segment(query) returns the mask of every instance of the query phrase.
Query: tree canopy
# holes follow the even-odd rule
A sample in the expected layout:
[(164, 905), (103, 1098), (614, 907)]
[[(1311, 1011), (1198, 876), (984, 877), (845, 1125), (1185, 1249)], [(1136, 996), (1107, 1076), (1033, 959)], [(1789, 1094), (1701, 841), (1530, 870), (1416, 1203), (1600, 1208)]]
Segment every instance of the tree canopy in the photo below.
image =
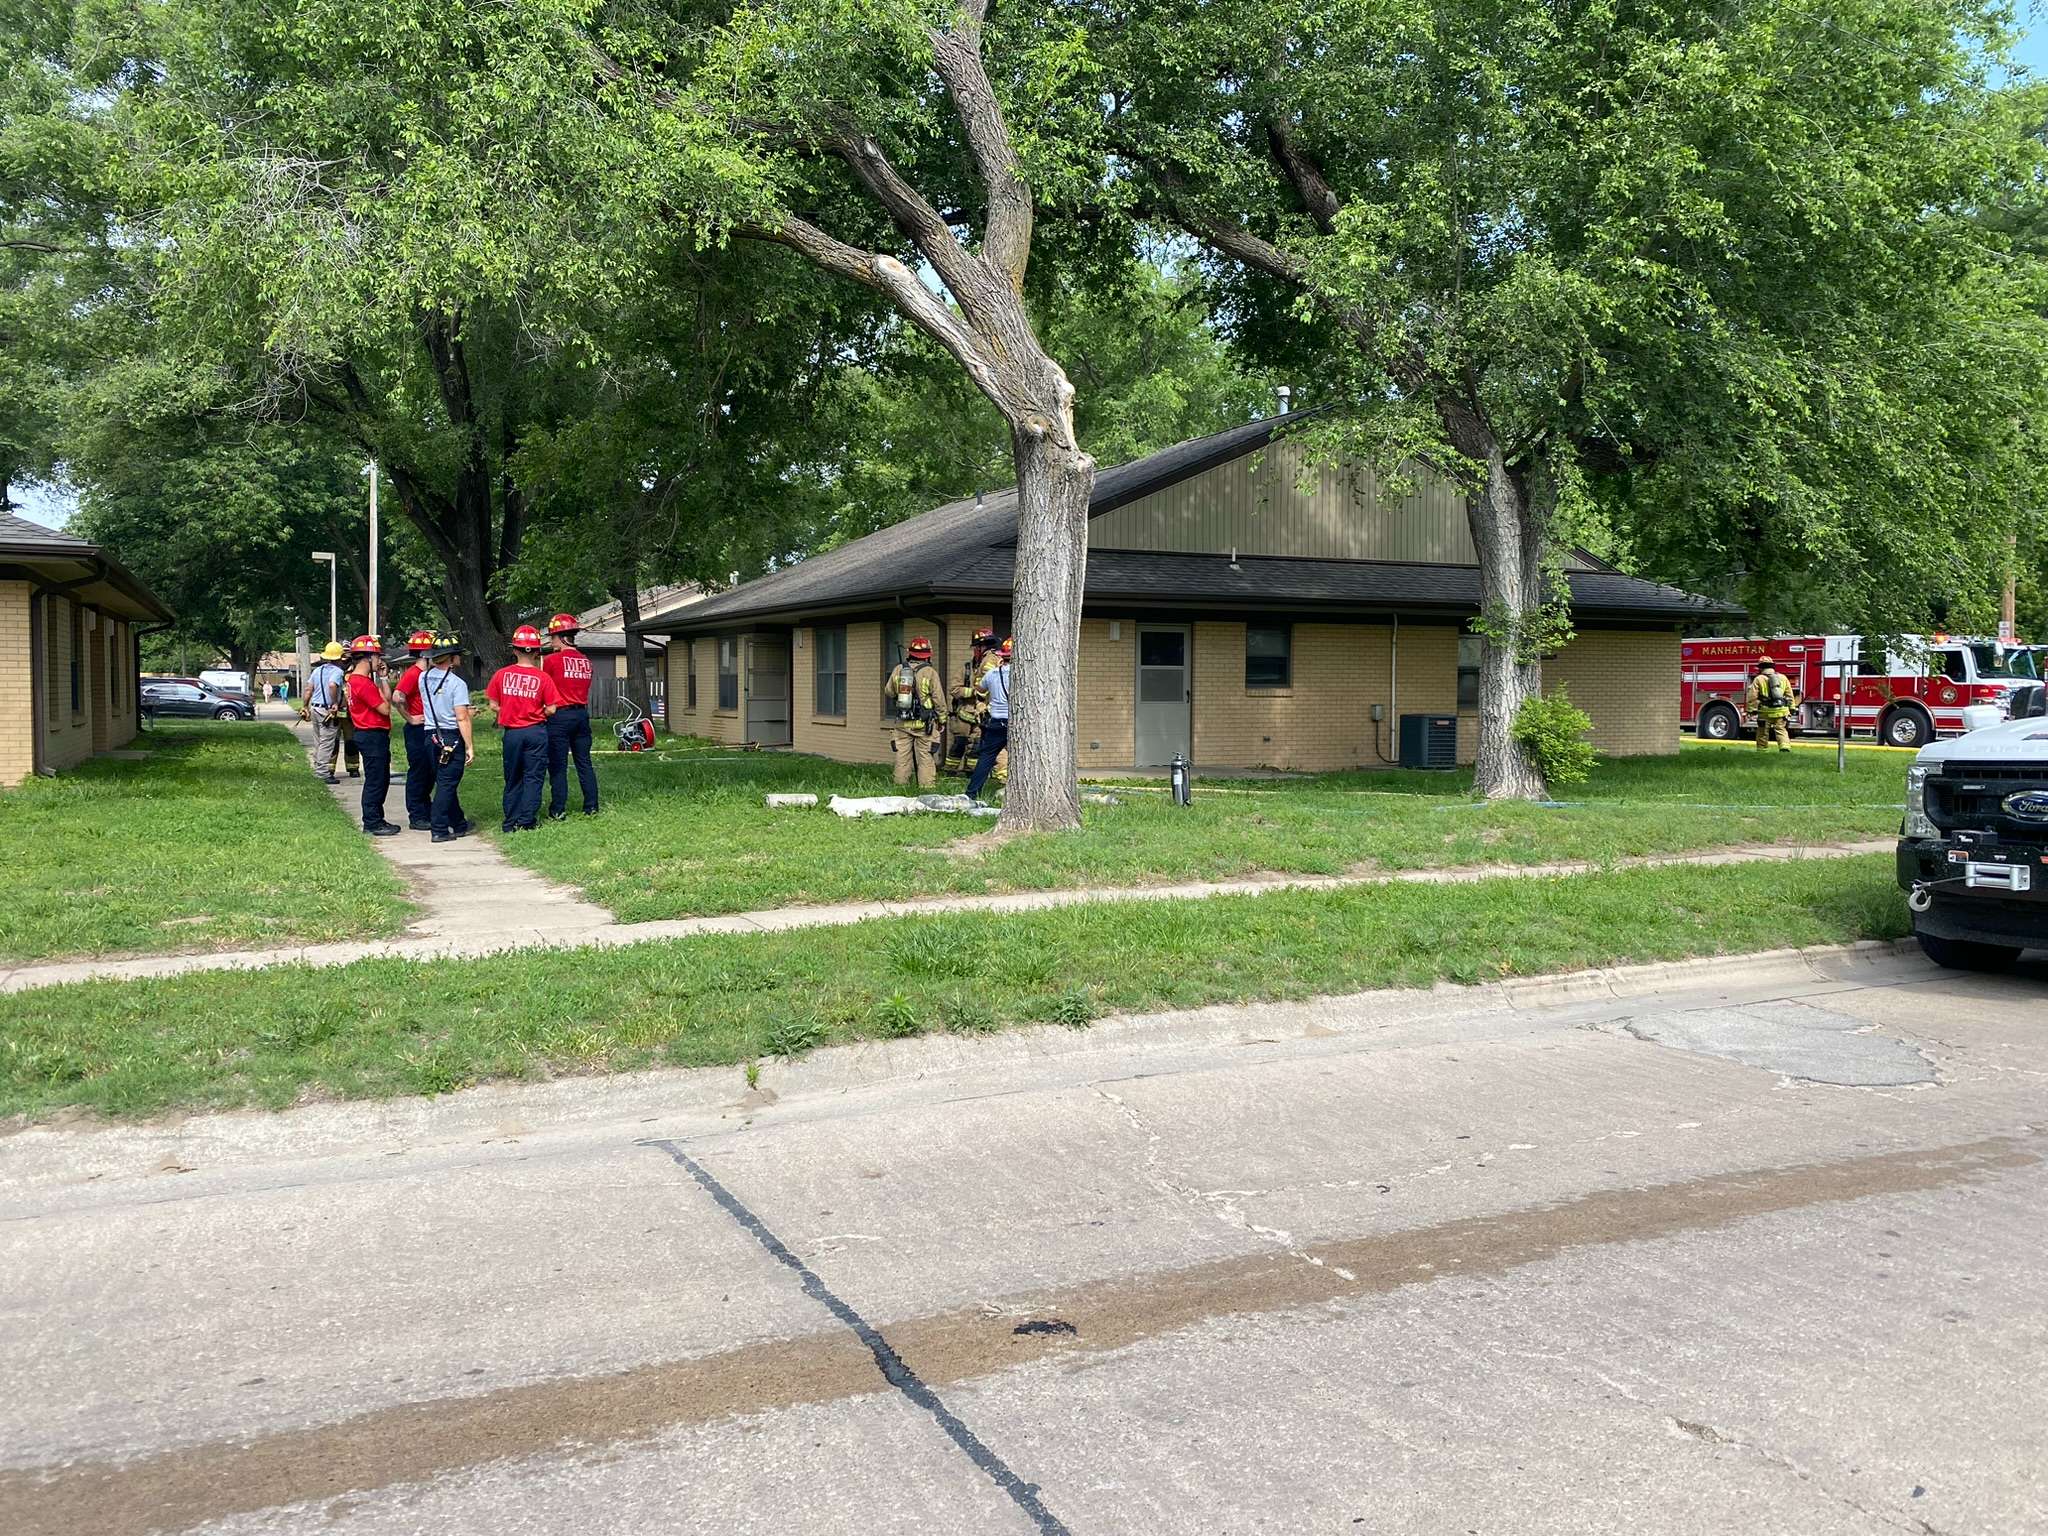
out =
[(668, 581), (742, 578), (962, 494), (1022, 486), (1018, 608), (1020, 715), (1059, 727), (1018, 739), (1026, 823), (1071, 821), (1072, 659), (1092, 468), (1273, 410), (1276, 384), (1331, 408), (1305, 430), (1320, 452), (1431, 463), (1466, 484), (1484, 584), (1481, 785), (1494, 794), (1541, 792), (1508, 727), (1568, 627), (1559, 586), (1565, 551), (1585, 543), (1632, 571), (1745, 602), (1757, 627), (1986, 628), (2016, 564), (2025, 608), (2043, 588), (2044, 93), (2007, 73), (2005, 12), (1972, 0), (1746, 0), (1742, 6), (1523, 0), (1222, 0), (1191, 9), (1105, 0), (763, 0), (743, 6), (574, 0), (458, 7), (418, 0), (0, 1), (18, 43), (0, 74), (0, 489), (68, 474), (92, 531), (129, 551), (215, 644), (250, 645), (325, 599), (306, 551), (359, 543), (360, 462), (378, 459), (402, 523), (382, 623), (438, 614), (494, 659), (518, 617)]

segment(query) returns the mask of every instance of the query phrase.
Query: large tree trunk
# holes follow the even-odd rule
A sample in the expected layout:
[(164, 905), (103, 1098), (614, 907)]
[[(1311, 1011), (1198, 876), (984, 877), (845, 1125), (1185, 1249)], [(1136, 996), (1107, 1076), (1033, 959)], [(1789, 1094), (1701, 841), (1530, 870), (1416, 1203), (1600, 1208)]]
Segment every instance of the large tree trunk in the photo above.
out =
[(1080, 825), (1077, 749), (1079, 632), (1094, 465), (1092, 458), (1043, 430), (1013, 430), (1019, 510), (1013, 605), (1014, 640), (1008, 776), (1000, 825), (1004, 831), (1068, 830)]
[(640, 620), (637, 585), (629, 574), (612, 587), (610, 595), (621, 604), (621, 618), (625, 639), (626, 674), (625, 684), (643, 704), (650, 704), (646, 646), (644, 639), (634, 628)]
[(1494, 434), (1474, 413), (1456, 406), (1443, 413), (1455, 447), (1484, 465), (1484, 483), (1468, 500), (1468, 519), (1479, 562), (1481, 616), (1480, 729), (1475, 768), (1475, 790), (1486, 799), (1543, 799), (1548, 790), (1537, 764), (1513, 737), (1511, 728), (1524, 701), (1541, 693), (1541, 667), (1530, 636), (1547, 596), (1543, 589), (1544, 523), (1540, 508), (1533, 504), (1526, 481), (1510, 467)]

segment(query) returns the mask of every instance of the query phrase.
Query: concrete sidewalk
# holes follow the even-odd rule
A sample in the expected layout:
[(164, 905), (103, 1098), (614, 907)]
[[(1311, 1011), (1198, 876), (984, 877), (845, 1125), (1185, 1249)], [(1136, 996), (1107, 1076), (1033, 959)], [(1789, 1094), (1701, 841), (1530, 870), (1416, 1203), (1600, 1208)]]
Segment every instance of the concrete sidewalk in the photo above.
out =
[[(442, 941), (461, 935), (489, 934), (498, 940), (493, 948), (517, 948), (534, 938), (559, 942), (615, 925), (611, 912), (506, 860), (498, 848), (476, 835), (453, 843), (433, 844), (428, 833), (409, 829), (399, 836), (369, 840), (400, 874), (420, 912), (397, 945)], [(387, 819), (406, 827), (402, 735), (394, 730), (394, 770), (384, 809)], [(493, 779), (466, 774), (472, 820), (480, 824), (495, 811), (500, 787)], [(329, 789), (351, 824), (361, 825), (361, 779), (344, 776)], [(280, 964), (308, 953), (284, 950), (176, 958), (199, 961), (239, 959), (264, 954), (285, 956), (261, 963)], [(311, 750), (311, 727), (293, 720), (294, 734)], [(377, 945), (337, 945), (316, 948), (378, 951)], [(219, 969), (201, 964), (192, 969)]]
[[(0, 973), (0, 993), (20, 992), (94, 979), (136, 979), (215, 971), (261, 969), (293, 964), (328, 967), (374, 958), (474, 957), (515, 950), (608, 948), (711, 934), (751, 933), (846, 925), (872, 919), (959, 912), (1015, 913), (1111, 902), (1189, 900), (1293, 890), (1331, 890), (1413, 884), (1460, 885), (1492, 880), (1579, 877), (1612, 870), (1836, 859), (1892, 850), (1891, 839), (1838, 844), (1745, 848), (1614, 861), (1425, 870), (1346, 876), (1281, 876), (1146, 887), (1103, 887), (790, 907), (735, 914), (619, 924), (605, 911), (510, 864), (492, 846), (470, 839), (454, 845), (431, 845), (422, 833), (377, 842), (415, 885), (427, 913), (406, 938), (217, 953), (25, 965)], [(517, 925), (502, 921), (509, 912), (520, 915)]]

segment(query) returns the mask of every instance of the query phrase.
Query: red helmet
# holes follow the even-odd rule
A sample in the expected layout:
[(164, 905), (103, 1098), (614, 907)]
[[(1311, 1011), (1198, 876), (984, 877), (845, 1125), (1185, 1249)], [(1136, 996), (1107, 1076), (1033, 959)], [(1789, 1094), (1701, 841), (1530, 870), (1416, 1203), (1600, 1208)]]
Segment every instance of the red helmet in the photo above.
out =
[(382, 654), (382, 647), (379, 638), (372, 634), (365, 634), (357, 637), (349, 643), (348, 651), (353, 657), (362, 655), (377, 656)]
[(923, 636), (913, 637), (908, 646), (908, 654), (911, 659), (929, 660), (932, 654), (932, 646), (929, 639)]
[(1000, 654), (1004, 659), (1009, 659), (1013, 652), (1013, 638), (1006, 637), (1002, 642), (999, 648)]
[(548, 622), (547, 628), (549, 635), (574, 634), (581, 628), (577, 615), (564, 612), (555, 614)]
[(973, 632), (971, 639), (971, 643), (974, 648), (980, 650), (993, 649), (997, 643), (996, 633), (990, 628), (983, 627)]
[(437, 637), (434, 631), (423, 629), (413, 631), (407, 642), (408, 649), (415, 652), (431, 650), (437, 644)]
[(511, 645), (514, 650), (539, 651), (543, 646), (543, 639), (539, 631), (531, 624), (523, 624), (516, 628), (511, 638)]

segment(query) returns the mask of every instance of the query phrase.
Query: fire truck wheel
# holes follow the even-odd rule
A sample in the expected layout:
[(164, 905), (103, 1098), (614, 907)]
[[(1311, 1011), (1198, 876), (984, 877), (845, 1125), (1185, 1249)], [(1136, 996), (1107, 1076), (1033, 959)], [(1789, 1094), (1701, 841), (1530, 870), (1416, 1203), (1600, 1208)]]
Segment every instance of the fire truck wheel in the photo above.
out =
[(1917, 748), (1924, 745), (1933, 738), (1934, 733), (1930, 722), (1921, 711), (1911, 708), (1899, 708), (1886, 715), (1880, 725), (1880, 734), (1885, 743), (1892, 746)]
[(1722, 703), (1710, 706), (1701, 713), (1697, 732), (1702, 738), (1714, 740), (1726, 740), (1734, 738), (1739, 732), (1739, 717), (1733, 708)]

